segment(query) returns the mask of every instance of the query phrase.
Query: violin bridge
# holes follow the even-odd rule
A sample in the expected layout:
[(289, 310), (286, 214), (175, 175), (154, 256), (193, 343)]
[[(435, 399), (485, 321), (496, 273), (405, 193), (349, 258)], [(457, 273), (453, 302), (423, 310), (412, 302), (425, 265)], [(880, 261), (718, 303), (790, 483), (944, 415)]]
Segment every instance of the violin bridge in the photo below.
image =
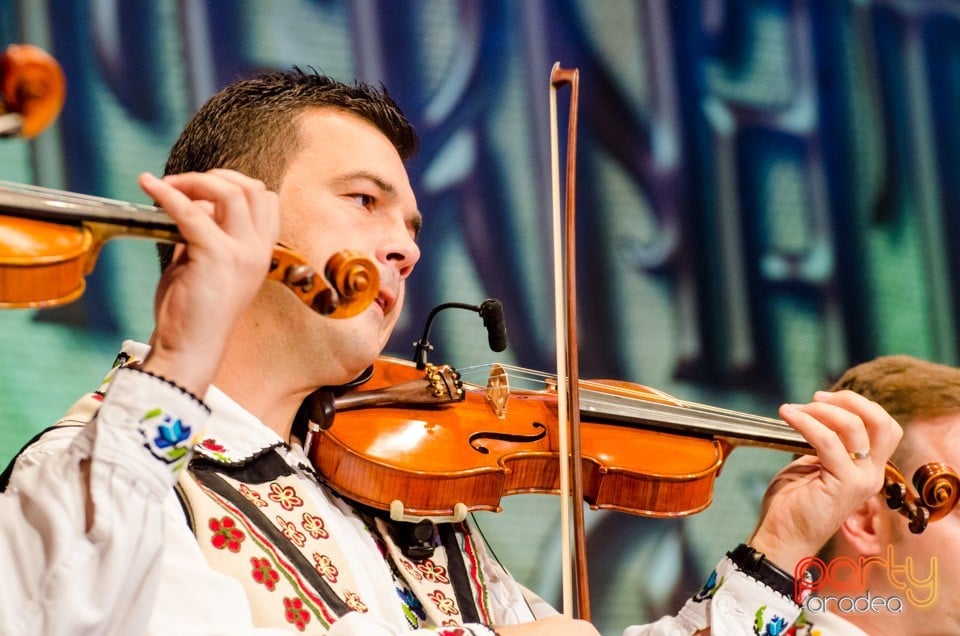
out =
[(499, 419), (505, 419), (510, 392), (508, 376), (502, 366), (498, 364), (492, 364), (486, 388), (486, 399)]

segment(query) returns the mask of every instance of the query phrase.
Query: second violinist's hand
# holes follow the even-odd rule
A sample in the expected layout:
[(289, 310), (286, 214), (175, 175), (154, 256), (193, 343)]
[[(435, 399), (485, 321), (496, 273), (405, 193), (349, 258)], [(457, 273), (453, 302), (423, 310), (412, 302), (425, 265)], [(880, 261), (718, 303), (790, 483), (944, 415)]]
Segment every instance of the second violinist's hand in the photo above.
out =
[(201, 398), (215, 376), (231, 328), (263, 284), (279, 232), (279, 198), (261, 182), (231, 170), (216, 169), (205, 173), (188, 173), (157, 178), (145, 173), (139, 179), (140, 185), (177, 224), (186, 246), (178, 246), (173, 261), (162, 275), (155, 297), (155, 329), (151, 344), (151, 352), (144, 364), (144, 369), (172, 380)]
[[(781, 417), (804, 436), (817, 452), (817, 456), (805, 456), (791, 463), (774, 478), (765, 494), (760, 522), (749, 544), (792, 575), (799, 560), (816, 554), (847, 517), (870, 497), (880, 492), (883, 483), (886, 463), (902, 437), (901, 426), (879, 405), (851, 391), (816, 393), (813, 402), (803, 405), (784, 405), (780, 410)], [(868, 459), (853, 459), (849, 452), (867, 450), (871, 453)]]
[(593, 625), (587, 621), (572, 619), (563, 615), (557, 615), (537, 620), (533, 622), (510, 626), (497, 627), (496, 631), (499, 636), (599, 636), (599, 633)]

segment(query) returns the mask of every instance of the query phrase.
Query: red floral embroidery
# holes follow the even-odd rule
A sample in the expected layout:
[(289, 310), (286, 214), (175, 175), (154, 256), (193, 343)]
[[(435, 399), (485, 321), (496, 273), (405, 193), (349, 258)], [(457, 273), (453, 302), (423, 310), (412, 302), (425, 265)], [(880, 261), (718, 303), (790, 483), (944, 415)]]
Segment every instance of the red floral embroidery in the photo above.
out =
[(344, 601), (347, 606), (354, 611), (365, 613), (368, 611), (368, 607), (364, 604), (357, 593), (349, 591), (344, 591)]
[(456, 606), (455, 600), (446, 596), (442, 590), (437, 590), (428, 594), (428, 598), (432, 601), (439, 611), (447, 615), (452, 615), (459, 614), (459, 610)]
[(291, 511), (295, 507), (303, 506), (303, 501), (300, 497), (296, 495), (295, 489), (291, 486), (283, 486), (273, 481), (270, 485), (271, 493), (268, 495), (269, 499), (278, 503), (287, 511)]
[(325, 529), (325, 525), (323, 519), (320, 517), (316, 517), (309, 513), (304, 513), (302, 519), (302, 528), (315, 539), (324, 539), (329, 538), (329, 534)]
[(423, 575), (413, 563), (405, 559), (400, 559), (405, 569), (418, 581), (423, 579)]
[(427, 559), (417, 564), (417, 569), (423, 574), (423, 578), (432, 582), (444, 584), (449, 583), (449, 580), (446, 573), (446, 569), (442, 566), (435, 564), (431, 559)]
[(250, 488), (245, 484), (240, 484), (239, 490), (244, 497), (253, 504), (259, 507), (265, 507), (268, 505), (266, 501), (264, 501), (260, 494)]
[(339, 573), (338, 569), (327, 555), (322, 555), (316, 552), (315, 551), (312, 555), (315, 564), (315, 568), (319, 574), (332, 583), (336, 583)]
[(253, 567), (252, 576), (255, 581), (264, 585), (269, 591), (273, 591), (279, 578), (278, 572), (273, 568), (268, 559), (264, 558), (260, 558), (252, 557), (251, 562)]
[(201, 444), (202, 447), (208, 450), (216, 452), (221, 452), (225, 451), (225, 447), (219, 444), (212, 438), (207, 438), (202, 441)]
[(298, 531), (296, 525), (292, 522), (287, 521), (281, 517), (277, 515), (276, 520), (279, 528), (285, 537), (298, 547), (304, 547), (306, 538), (304, 534)]
[(237, 529), (234, 519), (228, 516), (225, 516), (220, 519), (212, 518), (209, 521), (209, 527), (214, 534), (211, 539), (212, 545), (218, 549), (222, 549), (226, 548), (233, 552), (239, 552), (241, 544), (245, 538), (245, 534), (241, 530)]
[(467, 636), (468, 632), (463, 629), (456, 620), (451, 619), (442, 622), (442, 627), (451, 627), (454, 629), (444, 629), (438, 632), (437, 636)]
[(285, 617), (288, 622), (296, 626), (299, 631), (304, 631), (306, 626), (310, 619), (310, 614), (303, 606), (303, 601), (299, 598), (284, 598), (285, 613)]

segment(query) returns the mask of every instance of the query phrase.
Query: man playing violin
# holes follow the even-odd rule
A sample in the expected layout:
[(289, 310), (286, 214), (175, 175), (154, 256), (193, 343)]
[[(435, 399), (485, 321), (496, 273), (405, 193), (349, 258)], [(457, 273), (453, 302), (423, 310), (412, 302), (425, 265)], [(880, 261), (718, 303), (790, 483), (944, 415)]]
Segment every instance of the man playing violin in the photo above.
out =
[[(417, 147), (413, 129), (386, 92), (298, 71), (265, 75), (228, 86), (199, 110), (173, 147), (163, 180), (141, 176), (141, 187), (165, 209), (179, 208), (185, 242), (168, 252), (156, 297), (156, 328), (149, 345), (127, 342), (102, 388), (80, 400), (57, 427), (21, 454), (14, 475), (65, 453), (80, 430), (99, 444), (107, 415), (142, 433), (144, 447), (180, 467), (187, 456), (169, 449), (206, 428), (164, 505), (162, 522), (145, 517), (163, 537), (163, 552), (141, 567), (142, 592), (131, 605), (97, 607), (105, 633), (128, 633), (132, 624), (153, 634), (311, 633), (381, 635), (417, 632), (447, 635), (597, 634), (589, 623), (560, 616), (515, 581), (487, 552), (467, 523), (433, 525), (425, 553), (412, 554), (401, 538), (401, 525), (334, 494), (317, 475), (292, 432), (301, 405), (317, 388), (342, 385), (359, 376), (378, 357), (399, 317), (407, 280), (420, 256), (416, 238), (422, 218), (403, 163)], [(786, 589), (796, 561), (817, 550), (853, 509), (881, 487), (884, 463), (901, 437), (899, 426), (877, 405), (849, 391), (819, 395), (808, 405), (785, 405), (780, 413), (818, 452), (788, 469), (796, 478), (775, 494), (751, 541), (722, 560), (710, 582), (675, 616), (650, 625), (629, 627), (625, 634), (776, 634), (800, 613)], [(381, 282), (377, 300), (356, 317), (336, 321), (313, 312), (285, 288), (253, 276), (249, 266), (236, 274), (260, 287), (237, 319), (235, 310), (250, 294), (222, 281), (244, 249), (256, 247), (261, 273), (267, 268), (260, 251), (278, 237), (258, 215), (277, 204), (233, 170), (259, 180), (278, 197), (281, 240), (316, 265), (345, 248), (361, 251), (378, 265)], [(102, 525), (97, 502), (109, 495), (91, 480), (87, 491), (93, 528)], [(75, 583), (96, 590), (106, 572), (77, 572)], [(182, 402), (205, 405), (210, 416), (197, 409), (187, 418)]]
[[(949, 550), (960, 541), (960, 518), (955, 511), (932, 523), (920, 534), (911, 534), (904, 517), (889, 509), (882, 495), (874, 495), (850, 514), (817, 557), (806, 561), (811, 579), (805, 585), (810, 595), (804, 604), (804, 614), (796, 629), (797, 635), (844, 636), (882, 635), (911, 636), (960, 634), (960, 610), (953, 596), (960, 583), (960, 567), (956, 558), (949, 556)], [(904, 426), (904, 439), (893, 454), (893, 462), (909, 477), (921, 466), (936, 461), (951, 467), (960, 464), (960, 370), (902, 355), (883, 357), (850, 368), (833, 386), (834, 390), (852, 390), (878, 403)]]

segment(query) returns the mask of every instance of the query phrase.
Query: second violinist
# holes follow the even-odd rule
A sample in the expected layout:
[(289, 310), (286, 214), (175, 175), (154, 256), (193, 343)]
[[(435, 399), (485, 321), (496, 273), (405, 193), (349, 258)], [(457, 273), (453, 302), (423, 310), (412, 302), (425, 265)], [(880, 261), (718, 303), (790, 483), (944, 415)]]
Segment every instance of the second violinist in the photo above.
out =
[[(211, 98), (192, 119), (173, 148), (165, 170), (169, 174), (229, 168), (261, 180), (280, 198), (280, 239), (312, 262), (324, 262), (335, 250), (356, 249), (377, 263), (381, 284), (377, 301), (356, 317), (333, 321), (316, 314), (278, 286), (265, 285), (233, 325), (192, 314), (190, 298), (208, 299), (230, 294), (205, 277), (175, 281), (182, 245), (165, 254), (161, 290), (178, 282), (188, 284), (177, 328), (200, 339), (226, 335), (221, 363), (187, 350), (162, 372), (166, 379), (198, 394), (211, 412), (203, 441), (165, 503), (165, 548), (159, 562), (143, 570), (143, 602), (125, 611), (136, 615), (105, 614), (102, 632), (110, 633), (122, 625), (142, 625), (150, 634), (285, 633), (380, 636), (408, 633), (490, 636), (597, 634), (591, 624), (561, 616), (508, 575), (467, 524), (436, 524), (424, 537), (335, 495), (315, 472), (291, 432), (300, 405), (316, 388), (344, 384), (354, 379), (378, 357), (400, 315), (406, 282), (420, 256), (416, 239), (422, 218), (403, 163), (418, 145), (414, 130), (386, 92), (363, 85), (341, 83), (318, 74), (295, 72), (269, 74), (235, 83)], [(884, 464), (901, 436), (900, 428), (877, 404), (843, 391), (802, 406), (785, 406), (780, 414), (816, 448), (819, 460), (796, 468), (804, 477), (778, 492), (750, 542), (721, 560), (715, 585), (689, 602), (679, 616), (627, 629), (627, 634), (753, 634), (757, 623), (772, 630), (797, 618), (789, 574), (799, 559), (815, 552), (848, 514), (881, 487)], [(123, 416), (134, 425), (165, 407), (163, 393), (148, 388), (113, 396), (129, 384), (116, 381), (149, 356), (150, 346), (127, 341), (103, 387), (81, 399), (64, 422), (97, 427), (101, 396), (127, 406)], [(24, 451), (19, 465), (41, 463), (63, 451), (78, 429), (64, 426), (47, 434)], [(191, 432), (173, 420), (145, 442), (159, 454)], [(163, 182), (146, 181), (147, 190), (161, 202), (172, 194)], [(102, 582), (77, 571), (74, 584), (96, 589)], [(209, 390), (196, 377), (212, 364), (217, 370)], [(215, 270), (221, 265), (215, 251), (197, 265)], [(154, 351), (171, 345), (154, 338)], [(159, 316), (172, 307), (161, 302)]]

